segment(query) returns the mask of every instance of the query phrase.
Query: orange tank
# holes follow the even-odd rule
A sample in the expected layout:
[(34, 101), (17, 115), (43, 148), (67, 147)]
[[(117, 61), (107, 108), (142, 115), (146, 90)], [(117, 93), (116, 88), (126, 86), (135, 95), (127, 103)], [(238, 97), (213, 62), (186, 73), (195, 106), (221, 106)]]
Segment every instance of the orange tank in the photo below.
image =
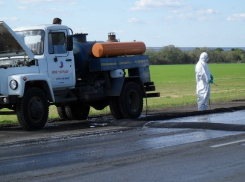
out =
[(98, 43), (94, 44), (92, 48), (92, 52), (95, 57), (110, 57), (124, 55), (133, 55), (142, 54), (146, 51), (146, 47), (144, 43), (139, 41), (134, 41), (136, 42), (116, 42)]

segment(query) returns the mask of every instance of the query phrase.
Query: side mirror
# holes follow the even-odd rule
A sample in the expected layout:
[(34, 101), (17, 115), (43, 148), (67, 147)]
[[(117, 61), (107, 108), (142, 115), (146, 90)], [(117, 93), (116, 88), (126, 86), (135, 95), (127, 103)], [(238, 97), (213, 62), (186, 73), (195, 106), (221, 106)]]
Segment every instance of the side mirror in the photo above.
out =
[(68, 35), (67, 37), (66, 35), (66, 47), (67, 51), (72, 51), (73, 49), (73, 40), (72, 35)]

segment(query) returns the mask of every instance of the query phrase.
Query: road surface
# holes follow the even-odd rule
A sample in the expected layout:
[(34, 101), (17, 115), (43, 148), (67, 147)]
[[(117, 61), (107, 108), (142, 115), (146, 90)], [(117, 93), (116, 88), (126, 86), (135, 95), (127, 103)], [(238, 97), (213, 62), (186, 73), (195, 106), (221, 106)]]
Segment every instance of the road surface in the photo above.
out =
[[(84, 181), (88, 182), (101, 181), (111, 182), (120, 181), (136, 182), (149, 181), (149, 182), (156, 181), (206, 181), (245, 181), (245, 157), (244, 153), (245, 141), (245, 131), (241, 131), (229, 130), (222, 128), (228, 124), (231, 126), (244, 126), (244, 121), (245, 111), (238, 111), (237, 112), (209, 115), (195, 116), (169, 120), (139, 121), (132, 122), (124, 121), (110, 123), (91, 121), (87, 123), (80, 123), (74, 122), (62, 126), (51, 124), (43, 130), (36, 132), (26, 132), (17, 127), (6, 129), (1, 131), (3, 137), (0, 144), (0, 181), (34, 181), (38, 182), (47, 181)], [(201, 127), (204, 122), (207, 126), (215, 124), (221, 128), (198, 128), (198, 122)], [(20, 137), (6, 137), (11, 133), (19, 134)], [(187, 122), (186, 129), (182, 124)], [(192, 123), (196, 127), (190, 127)]]

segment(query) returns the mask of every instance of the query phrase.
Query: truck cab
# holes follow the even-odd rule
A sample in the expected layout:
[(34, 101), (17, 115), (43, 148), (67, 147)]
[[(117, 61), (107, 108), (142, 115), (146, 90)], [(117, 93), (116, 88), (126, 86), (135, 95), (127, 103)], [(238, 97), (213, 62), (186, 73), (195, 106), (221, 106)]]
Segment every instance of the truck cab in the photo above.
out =
[(70, 30), (67, 26), (59, 25), (42, 25), (38, 26), (21, 28), (14, 29), (15, 32), (32, 52), (35, 60), (39, 60), (39, 71), (44, 74), (48, 76), (51, 85), (53, 89), (59, 89), (63, 87), (74, 88), (75, 84), (74, 61), (73, 51), (71, 47), (70, 50), (67, 46), (67, 38), (70, 34)]

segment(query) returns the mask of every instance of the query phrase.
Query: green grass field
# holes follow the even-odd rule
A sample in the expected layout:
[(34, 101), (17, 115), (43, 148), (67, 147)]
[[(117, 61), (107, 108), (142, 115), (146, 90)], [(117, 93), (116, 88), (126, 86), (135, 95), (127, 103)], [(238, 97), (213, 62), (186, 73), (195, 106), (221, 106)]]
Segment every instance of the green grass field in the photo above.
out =
[[(148, 98), (147, 101), (148, 105), (148, 109), (157, 109), (167, 107), (195, 104), (197, 99), (196, 92), (195, 71), (195, 65), (151, 65), (150, 68), (151, 74), (151, 78), (154, 82), (156, 86), (156, 90), (161, 94), (161, 98)], [(218, 102), (245, 99), (245, 64), (209, 64), (209, 68), (214, 77), (214, 81), (218, 86), (212, 84), (211, 89), (211, 102)], [(17, 122), (16, 116), (0, 116), (0, 123), (4, 123)], [(98, 111), (91, 109), (90, 115), (99, 114), (105, 114), (110, 112), (108, 107), (101, 111)], [(50, 106), (50, 112), (49, 117), (54, 118), (58, 117), (55, 106)], [(144, 105), (145, 109), (147, 107)]]
[[(152, 79), (155, 83), (157, 89), (161, 94), (160, 99), (156, 98), (148, 99), (148, 103), (150, 108), (159, 108), (172, 106), (181, 105), (195, 104), (197, 99), (196, 90), (195, 71), (195, 65), (155, 65), (150, 67), (152, 75)], [(219, 86), (211, 85), (211, 95), (210, 100), (213, 102), (227, 101), (245, 99), (245, 64), (210, 64), (209, 68), (214, 77), (214, 82)]]

